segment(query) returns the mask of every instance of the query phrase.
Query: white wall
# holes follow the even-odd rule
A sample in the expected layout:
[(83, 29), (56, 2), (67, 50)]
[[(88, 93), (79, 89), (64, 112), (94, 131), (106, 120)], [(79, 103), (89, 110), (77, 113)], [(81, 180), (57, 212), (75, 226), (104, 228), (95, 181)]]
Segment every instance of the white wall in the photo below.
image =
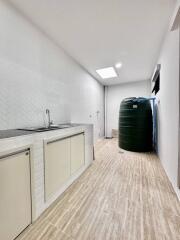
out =
[[(100, 84), (77, 64), (58, 46), (37, 28), (8, 4), (7, 1), (0, 0), (0, 129), (9, 129), (44, 124), (47, 120), (45, 116), (45, 109), (50, 108), (55, 123), (74, 121), (76, 122), (93, 123), (95, 126), (95, 138), (103, 135), (104, 97), (104, 90), (102, 85)], [(100, 115), (98, 120), (95, 112), (100, 111)]]
[(130, 97), (149, 97), (151, 94), (151, 86), (150, 81), (142, 81), (138, 82), (131, 83), (116, 85), (107, 87), (106, 102), (106, 129), (107, 137), (111, 137), (112, 128), (113, 129), (118, 129), (119, 109), (121, 101), (125, 98)]
[(172, 32), (168, 32), (158, 61), (161, 65), (160, 91), (158, 92), (157, 97), (160, 101), (158, 105), (158, 153), (161, 161), (165, 169), (167, 174), (180, 198), (180, 192), (177, 187), (178, 160), (178, 132), (179, 110), (179, 63), (179, 30), (177, 30)]

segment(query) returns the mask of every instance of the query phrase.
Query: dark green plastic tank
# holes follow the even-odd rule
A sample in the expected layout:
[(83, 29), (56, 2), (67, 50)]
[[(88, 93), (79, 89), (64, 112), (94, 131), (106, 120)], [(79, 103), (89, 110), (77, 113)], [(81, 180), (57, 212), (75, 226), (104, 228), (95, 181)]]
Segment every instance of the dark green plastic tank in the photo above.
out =
[(130, 151), (139, 152), (144, 152), (151, 151), (152, 149), (152, 111), (150, 101), (145, 98), (126, 98), (121, 102), (119, 114), (119, 147), (126, 150)]

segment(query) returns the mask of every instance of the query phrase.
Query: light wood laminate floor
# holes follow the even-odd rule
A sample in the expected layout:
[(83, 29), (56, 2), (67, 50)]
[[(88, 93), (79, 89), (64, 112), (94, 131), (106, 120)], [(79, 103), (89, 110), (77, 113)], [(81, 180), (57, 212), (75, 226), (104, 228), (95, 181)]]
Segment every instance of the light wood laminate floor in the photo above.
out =
[(18, 240), (180, 240), (180, 204), (168, 179), (157, 157), (153, 154), (147, 153), (135, 153), (123, 151), (119, 151), (116, 140), (101, 140), (95, 147), (96, 159), (91, 166), (87, 170), (38, 220), (21, 234)]

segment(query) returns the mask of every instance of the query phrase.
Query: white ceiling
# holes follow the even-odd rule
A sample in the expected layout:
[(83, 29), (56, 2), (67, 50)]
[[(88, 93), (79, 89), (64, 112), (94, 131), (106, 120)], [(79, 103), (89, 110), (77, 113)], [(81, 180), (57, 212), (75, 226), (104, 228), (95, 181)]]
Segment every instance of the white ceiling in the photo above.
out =
[[(151, 78), (162, 43), (165, 32), (167, 29), (169, 20), (176, 2), (175, 0), (87, 0), (11, 0), (11, 2), (60, 45), (81, 65), (97, 79), (105, 85), (142, 80), (146, 80)], [(119, 61), (123, 63), (123, 67), (118, 72), (119, 78), (102, 80), (94, 70), (115, 65)]]

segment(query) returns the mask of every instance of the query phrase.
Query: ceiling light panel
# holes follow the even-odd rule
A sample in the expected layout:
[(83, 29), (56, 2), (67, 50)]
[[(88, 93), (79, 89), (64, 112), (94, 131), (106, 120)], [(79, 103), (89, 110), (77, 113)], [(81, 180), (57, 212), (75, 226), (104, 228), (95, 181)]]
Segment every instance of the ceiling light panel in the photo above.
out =
[(114, 68), (112, 67), (107, 67), (109, 68), (105, 68), (96, 70), (96, 71), (102, 79), (114, 78), (117, 77), (117, 74)]

